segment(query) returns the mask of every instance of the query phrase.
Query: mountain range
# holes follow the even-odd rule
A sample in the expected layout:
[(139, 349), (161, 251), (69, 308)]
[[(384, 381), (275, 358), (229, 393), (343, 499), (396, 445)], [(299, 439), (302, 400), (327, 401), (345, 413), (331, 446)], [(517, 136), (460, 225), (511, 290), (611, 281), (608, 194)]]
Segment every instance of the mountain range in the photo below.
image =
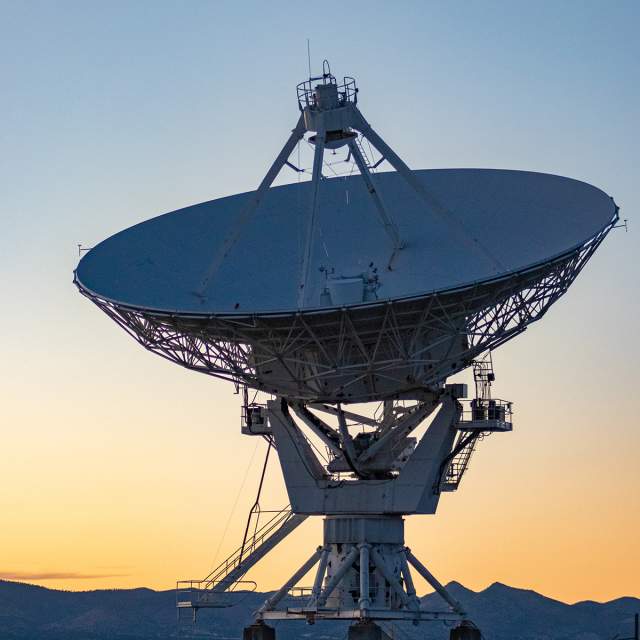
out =
[[(253, 613), (269, 594), (256, 592), (238, 594), (235, 606), (223, 609), (201, 611), (194, 625), (189, 612), (177, 621), (174, 591), (156, 591), (146, 588), (76, 592), (54, 590), (24, 583), (0, 580), (0, 640), (171, 640), (182, 638), (229, 640), (241, 637), (243, 627), (251, 623)], [(482, 591), (475, 592), (453, 581), (446, 587), (463, 605), (482, 632), (485, 640), (606, 640), (631, 638), (633, 634), (633, 615), (640, 610), (640, 598), (624, 597), (604, 603), (585, 601), (570, 605), (541, 595), (533, 591), (515, 588), (497, 582)], [(343, 640), (346, 635), (346, 623), (318, 623), (309, 626), (304, 622), (280, 622), (275, 624), (277, 640)], [(442, 623), (427, 623), (417, 626), (409, 624), (384, 625), (386, 631), (397, 640), (448, 640), (449, 629)], [(440, 604), (439, 596), (430, 593), (421, 600), (426, 607)]]

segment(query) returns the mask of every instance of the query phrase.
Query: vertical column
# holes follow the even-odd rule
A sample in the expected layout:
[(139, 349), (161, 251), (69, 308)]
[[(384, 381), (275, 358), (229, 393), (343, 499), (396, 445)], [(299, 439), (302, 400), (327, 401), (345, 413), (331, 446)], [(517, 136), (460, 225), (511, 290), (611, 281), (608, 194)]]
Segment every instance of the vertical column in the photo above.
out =
[(360, 568), (359, 583), (360, 591), (359, 606), (362, 618), (367, 618), (370, 605), (370, 594), (369, 571), (369, 553), (370, 545), (367, 543), (361, 543), (359, 546), (360, 556), (359, 560)]

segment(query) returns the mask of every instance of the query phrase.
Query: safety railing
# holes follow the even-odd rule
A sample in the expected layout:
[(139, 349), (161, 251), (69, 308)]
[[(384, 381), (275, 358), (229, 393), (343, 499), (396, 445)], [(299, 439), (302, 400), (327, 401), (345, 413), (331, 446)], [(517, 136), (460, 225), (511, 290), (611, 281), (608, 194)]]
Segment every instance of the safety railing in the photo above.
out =
[(242, 592), (250, 593), (255, 591), (257, 587), (257, 582), (248, 580), (239, 580), (234, 582), (224, 591), (215, 591), (214, 587), (222, 581), (215, 582), (199, 580), (186, 580), (177, 582), (176, 593), (176, 605), (179, 609), (184, 608), (203, 608), (207, 607), (220, 608), (230, 607), (236, 604), (232, 598), (232, 594)]
[[(177, 607), (202, 606), (225, 606), (218, 604), (223, 592), (232, 592), (240, 588), (254, 586), (251, 590), (255, 589), (255, 583), (251, 581), (244, 581), (240, 580), (226, 581), (227, 576), (235, 569), (289, 520), (293, 517), (292, 509), (288, 506), (278, 512), (237, 549), (217, 566), (205, 579), (177, 581)], [(224, 583), (224, 589), (215, 589)]]
[(510, 431), (512, 428), (512, 403), (508, 401), (497, 399), (473, 399), (462, 413), (461, 419), (458, 426), (459, 430), (464, 431)]
[(220, 581), (240, 564), (244, 558), (248, 556), (272, 534), (294, 515), (288, 505), (287, 507), (278, 512), (259, 529), (242, 545), (227, 558), (208, 576), (202, 581), (213, 583)]
[(343, 106), (348, 103), (357, 104), (357, 97), (358, 89), (354, 78), (345, 76), (342, 84), (338, 85), (335, 77), (329, 73), (317, 78), (311, 78), (298, 84), (297, 87), (297, 96), (299, 107), (301, 111), (305, 108), (310, 108), (312, 109), (316, 107), (316, 98), (313, 83), (318, 80), (322, 80), (326, 84), (332, 84), (336, 85), (339, 99), (339, 106)]
[[(390, 599), (397, 597), (391, 587), (387, 585), (384, 587), (377, 587), (371, 586), (368, 594), (370, 606), (388, 606)], [(291, 606), (303, 606), (310, 601), (313, 594), (313, 588), (309, 586), (297, 586), (290, 589), (287, 594), (287, 600)], [(359, 589), (353, 594), (352, 592), (353, 602), (348, 606), (358, 607), (359, 601)]]

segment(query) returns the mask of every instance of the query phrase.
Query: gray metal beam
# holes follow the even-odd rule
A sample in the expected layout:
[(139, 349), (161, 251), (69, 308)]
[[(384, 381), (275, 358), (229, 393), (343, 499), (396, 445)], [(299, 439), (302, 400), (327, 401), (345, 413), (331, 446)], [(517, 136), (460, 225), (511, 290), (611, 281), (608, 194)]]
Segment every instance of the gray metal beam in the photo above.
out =
[(418, 572), (436, 591), (452, 608), (455, 612), (462, 616), (466, 615), (466, 614), (461, 604), (457, 601), (447, 592), (445, 588), (421, 562), (416, 558), (407, 546), (405, 549), (406, 556), (408, 560)]

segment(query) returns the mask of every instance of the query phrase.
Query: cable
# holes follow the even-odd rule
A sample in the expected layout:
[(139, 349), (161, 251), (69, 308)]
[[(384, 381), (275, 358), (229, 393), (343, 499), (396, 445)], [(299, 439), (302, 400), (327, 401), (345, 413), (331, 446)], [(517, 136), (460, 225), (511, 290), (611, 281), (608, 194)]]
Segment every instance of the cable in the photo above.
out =
[(258, 440), (246, 468), (242, 482), (236, 496), (233, 506), (229, 515), (221, 538), (217, 548), (212, 562), (210, 568), (210, 573), (212, 572), (219, 555), (220, 550), (226, 536), (232, 518), (235, 512), (239, 498), (247, 479), (248, 474), (253, 462), (259, 444), (259, 440)]
[(272, 439), (267, 439), (268, 444), (265, 458), (261, 474), (256, 498), (250, 510), (247, 520), (240, 552), (239, 563), (241, 563), (246, 545), (251, 521), (252, 516), (254, 513), (258, 513), (258, 518), (256, 518), (256, 526), (253, 534), (257, 529), (259, 519), (260, 509), (259, 502), (265, 477), (270, 454), (272, 446)]

